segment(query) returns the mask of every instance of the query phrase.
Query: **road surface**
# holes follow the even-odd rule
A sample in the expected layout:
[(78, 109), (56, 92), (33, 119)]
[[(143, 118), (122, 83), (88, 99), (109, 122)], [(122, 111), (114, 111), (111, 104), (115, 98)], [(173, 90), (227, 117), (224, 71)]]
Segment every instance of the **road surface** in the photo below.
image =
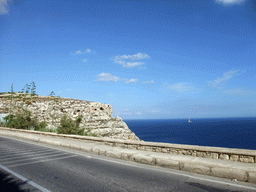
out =
[(211, 192), (256, 191), (256, 184), (232, 181), (228, 179), (219, 178), (158, 167), (110, 158), (105, 156), (99, 156), (81, 151), (38, 143), (21, 139), (14, 138), (6, 136), (0, 136), (0, 175), (2, 182), (0, 191), (59, 191), (63, 192), (76, 191), (103, 192), (107, 191), (111, 192), (120, 191), (134, 192), (139, 191), (155, 192), (168, 191)]

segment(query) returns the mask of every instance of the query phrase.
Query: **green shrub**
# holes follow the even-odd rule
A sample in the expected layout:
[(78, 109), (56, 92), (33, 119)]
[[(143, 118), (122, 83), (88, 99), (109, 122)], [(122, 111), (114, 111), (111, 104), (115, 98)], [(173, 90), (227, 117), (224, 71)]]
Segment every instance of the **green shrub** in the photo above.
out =
[(0, 119), (0, 127), (5, 127), (6, 123), (6, 119), (5, 121), (4, 118), (2, 119)]
[(13, 122), (13, 118), (16, 117), (12, 114), (10, 114), (4, 117), (2, 118), (7, 121), (6, 126), (7, 127), (9, 127), (12, 122)]
[(83, 135), (84, 129), (80, 129), (79, 127), (79, 123), (80, 123), (82, 119), (81, 118), (83, 117), (79, 116), (75, 121), (75, 122), (70, 118), (66, 116), (66, 114), (64, 114), (64, 115), (61, 119), (60, 125), (57, 129), (57, 133), (60, 134), (68, 134), (79, 135)]
[(42, 122), (40, 122), (37, 126), (36, 124), (35, 129), (36, 131), (41, 130), (45, 130), (47, 125), (45, 121)]
[(98, 137), (98, 135), (94, 133), (93, 133), (89, 136)]
[(75, 124), (76, 128), (79, 128), (79, 126), (82, 120), (82, 115), (79, 115), (75, 121), (76, 126)]
[(35, 131), (48, 132), (52, 132), (57, 133), (56, 130), (44, 128), (41, 129), (39, 129)]
[(37, 118), (33, 118), (33, 119), (29, 116), (31, 116), (31, 112), (27, 111), (20, 113), (15, 115), (11, 114), (3, 118), (6, 120), (7, 120), (6, 127), (14, 128), (19, 129), (25, 129), (29, 130), (32, 126), (35, 127), (38, 123)]

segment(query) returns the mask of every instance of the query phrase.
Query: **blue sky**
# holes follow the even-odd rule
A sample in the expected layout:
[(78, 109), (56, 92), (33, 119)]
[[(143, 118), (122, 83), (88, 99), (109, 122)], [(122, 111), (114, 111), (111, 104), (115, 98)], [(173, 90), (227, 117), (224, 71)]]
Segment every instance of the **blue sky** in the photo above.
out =
[(54, 91), (57, 96), (111, 104), (113, 108), (113, 116), (117, 115), (125, 119), (166, 119), (179, 118), (256, 117), (256, 2), (252, 0), (135, 0), (124, 1), (90, 0), (58, 1), (0, 0), (1, 51), (0, 56), (0, 92), (10, 91), (12, 82), (15, 92), (20, 91), (27, 84), (35, 82), (37, 94), (45, 96)]

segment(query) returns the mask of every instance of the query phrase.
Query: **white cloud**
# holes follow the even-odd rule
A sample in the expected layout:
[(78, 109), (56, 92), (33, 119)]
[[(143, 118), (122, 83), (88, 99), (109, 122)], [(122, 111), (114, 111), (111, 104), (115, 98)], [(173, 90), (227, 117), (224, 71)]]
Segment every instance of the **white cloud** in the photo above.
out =
[(121, 60), (115, 60), (115, 64), (116, 63), (120, 64), (125, 65), (126, 62)]
[(71, 91), (71, 89), (66, 89), (66, 91)]
[(115, 82), (120, 80), (120, 78), (116, 76), (112, 75), (109, 73), (102, 73), (98, 75), (98, 77), (97, 81), (102, 81), (106, 82), (111, 81)]
[[(151, 58), (145, 53), (143, 53), (139, 52), (138, 54), (130, 55), (115, 56), (114, 58), (114, 62), (120, 64), (124, 66), (122, 67), (126, 67), (128, 68), (140, 66), (145, 64), (145, 62), (138, 62), (140, 61), (135, 62), (133, 61), (140, 60), (147, 58)], [(130, 61), (127, 61), (128, 60)]]
[(87, 59), (83, 59), (83, 62), (87, 62), (88, 60)]
[(139, 52), (138, 54), (130, 55), (117, 56), (114, 58), (119, 59), (125, 59), (138, 60), (146, 58), (150, 58), (149, 57), (147, 54)]
[(222, 88), (223, 85), (229, 80), (233, 77), (241, 74), (245, 72), (244, 71), (236, 70), (231, 70), (229, 71), (225, 73), (224, 73), (222, 77), (219, 77), (213, 81), (211, 81), (207, 82), (209, 86), (217, 88)]
[(218, 3), (222, 3), (220, 4), (227, 5), (240, 4), (245, 2), (247, 0), (214, 0)]
[(149, 84), (153, 84), (154, 82), (154, 80), (150, 80), (152, 81), (145, 81), (142, 83)]
[[(93, 52), (89, 49), (85, 50), (84, 52), (81, 50), (76, 51), (75, 54), (76, 55), (85, 54), (86, 53)], [(0, 0), (0, 1), (1, 1), (2, 0)]]
[(142, 115), (143, 114), (139, 111), (134, 114), (138, 115)]
[(0, 0), (0, 14), (3, 15), (8, 13), (9, 12), (8, 8), (8, 4), (7, 1), (9, 0)]
[(130, 84), (135, 83), (139, 80), (138, 79), (134, 79), (120, 78), (116, 76), (112, 75), (109, 73), (102, 73), (97, 76), (98, 77), (97, 81), (102, 81), (107, 82), (109, 81), (116, 82), (120, 80), (126, 83), (126, 84)]
[(129, 80), (125, 80), (125, 82), (126, 84), (135, 83), (139, 80), (137, 79), (131, 79)]
[(145, 64), (145, 62), (128, 62), (123, 66), (129, 68), (139, 66)]
[(196, 88), (191, 85), (187, 83), (183, 82), (179, 83), (178, 83), (170, 85), (168, 88), (177, 92), (191, 92), (195, 90), (195, 89)]
[(83, 51), (79, 50), (74, 53), (76, 54), (82, 54), (82, 52)]

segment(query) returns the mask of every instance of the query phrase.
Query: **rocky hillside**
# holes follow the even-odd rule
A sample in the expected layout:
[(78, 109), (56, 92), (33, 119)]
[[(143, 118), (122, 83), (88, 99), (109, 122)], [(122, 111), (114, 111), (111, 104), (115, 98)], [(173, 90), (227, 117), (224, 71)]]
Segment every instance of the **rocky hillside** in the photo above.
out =
[[(112, 115), (112, 107), (108, 104), (104, 104), (96, 102), (84, 101), (82, 100), (65, 98), (49, 96), (42, 96), (36, 95), (32, 97), (30, 94), (21, 97), (21, 93), (14, 93), (12, 97), (11, 111), (13, 114), (18, 113), (19, 108), (27, 109), (27, 110), (31, 111), (31, 117), (37, 117), (38, 121), (41, 122), (45, 120), (49, 128), (58, 127), (60, 124), (61, 117), (65, 114), (73, 120), (75, 120), (78, 115), (82, 115), (83, 117), (80, 127), (85, 128), (85, 132), (89, 131), (93, 134), (95, 134), (102, 137), (106, 137), (127, 140), (140, 140), (128, 127), (126, 123), (122, 121), (121, 117), (114, 118)], [(0, 94), (0, 113), (5, 114), (9, 114), (10, 108), (11, 94)]]

